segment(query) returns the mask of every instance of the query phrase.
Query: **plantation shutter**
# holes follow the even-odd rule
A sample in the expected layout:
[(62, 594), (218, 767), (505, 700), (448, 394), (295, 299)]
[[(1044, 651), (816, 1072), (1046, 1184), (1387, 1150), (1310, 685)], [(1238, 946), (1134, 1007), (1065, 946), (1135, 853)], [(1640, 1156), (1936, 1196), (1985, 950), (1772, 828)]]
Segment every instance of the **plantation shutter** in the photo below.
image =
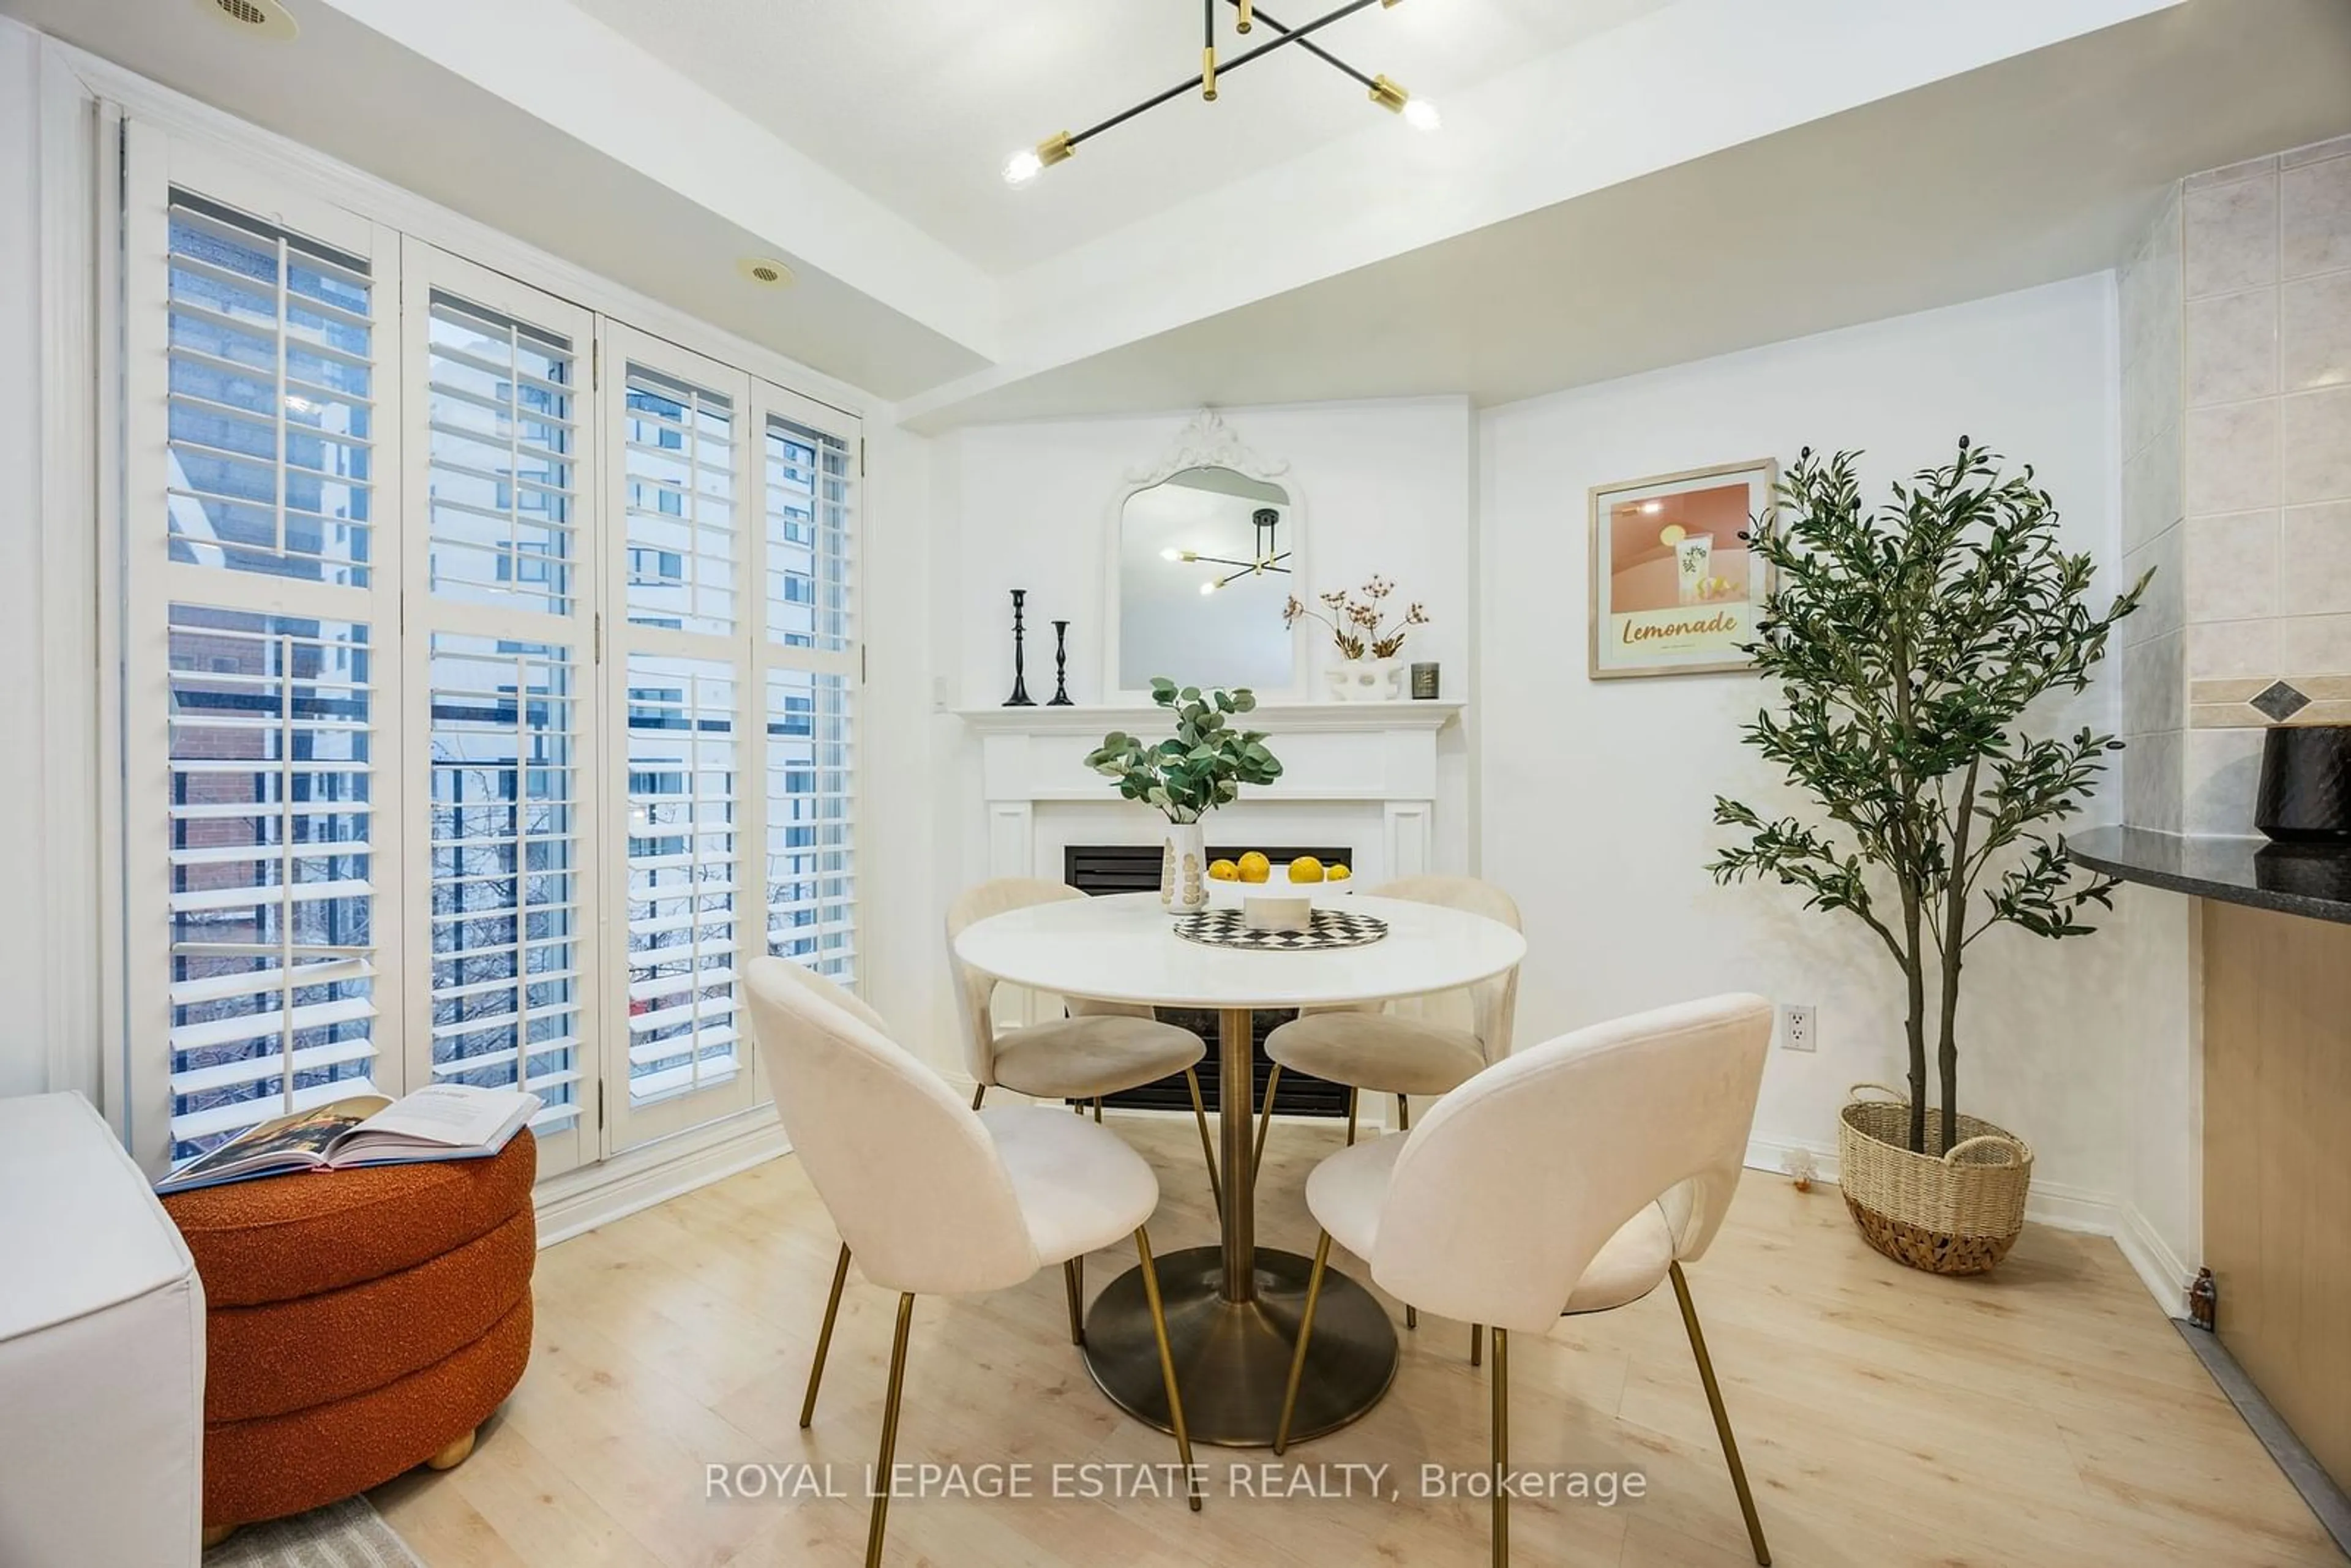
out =
[(771, 411), (765, 420), (767, 537), (767, 758), (768, 951), (800, 961), (839, 983), (853, 987), (858, 977), (854, 850), (855, 821), (852, 655), (858, 646), (854, 601), (854, 455), (850, 440)]
[(592, 655), (596, 563), (583, 545), (595, 517), (587, 378), (594, 320), (580, 308), (412, 241), (404, 248), (413, 497), (422, 527), (411, 529), (407, 620), (416, 779), (428, 812), (425, 864), (410, 928), (424, 1032), (415, 1080), (530, 1091), (544, 1102), (532, 1122), (544, 1175), (595, 1156), (595, 919)]
[(349, 1096), (399, 1089), (398, 890), (397, 668), (383, 643), (396, 618), (396, 574), (381, 570), (381, 529), (395, 511), (397, 433), (385, 419), (386, 362), (398, 309), (397, 257), (385, 233), (330, 205), (299, 203), (132, 126), (125, 129), (139, 198), (124, 209), (125, 704), (125, 946), (131, 1040), (160, 1042), (164, 1071), (135, 1071), (127, 1082), (124, 1134), (149, 1168), (192, 1156), (262, 1121)]
[(614, 515), (613, 644), (606, 665), (623, 812), (618, 836), (625, 875), (625, 955), (614, 1003), (610, 1143), (617, 1149), (747, 1108), (755, 1101), (747, 1022), (740, 1010), (739, 964), (758, 950), (761, 903), (757, 892), (765, 799), (757, 786), (757, 556), (756, 444), (746, 376), (643, 335), (607, 327), (609, 460)]

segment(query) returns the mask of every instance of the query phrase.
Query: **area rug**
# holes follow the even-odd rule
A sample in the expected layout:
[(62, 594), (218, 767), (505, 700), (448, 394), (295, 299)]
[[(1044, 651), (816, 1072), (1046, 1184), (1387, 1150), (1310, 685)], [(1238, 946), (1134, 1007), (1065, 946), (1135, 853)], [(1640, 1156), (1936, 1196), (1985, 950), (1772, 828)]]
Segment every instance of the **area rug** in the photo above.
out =
[(245, 1526), (203, 1556), (203, 1568), (426, 1568), (362, 1497), (355, 1497), (301, 1514)]

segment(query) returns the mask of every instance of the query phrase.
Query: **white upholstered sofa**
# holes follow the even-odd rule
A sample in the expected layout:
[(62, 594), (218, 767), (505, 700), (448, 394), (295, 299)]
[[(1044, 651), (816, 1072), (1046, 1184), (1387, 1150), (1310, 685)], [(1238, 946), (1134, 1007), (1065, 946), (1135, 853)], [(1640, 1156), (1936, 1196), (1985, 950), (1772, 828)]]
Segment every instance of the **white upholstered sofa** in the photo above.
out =
[(76, 1094), (0, 1099), (0, 1563), (38, 1568), (89, 1564), (173, 1568), (198, 1561), (205, 1320), (204, 1296), (190, 1253), (140, 1172), (90, 1104)]

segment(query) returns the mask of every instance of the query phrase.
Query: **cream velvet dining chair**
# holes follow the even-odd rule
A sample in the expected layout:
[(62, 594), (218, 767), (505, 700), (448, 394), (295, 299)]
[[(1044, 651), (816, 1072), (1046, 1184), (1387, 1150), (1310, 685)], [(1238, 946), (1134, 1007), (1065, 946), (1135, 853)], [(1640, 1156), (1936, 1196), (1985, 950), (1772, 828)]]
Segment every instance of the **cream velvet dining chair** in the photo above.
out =
[[(1274, 1448), (1284, 1452), (1324, 1270), (1332, 1241), (1368, 1262), (1373, 1280), (1396, 1296), (1493, 1329), (1491, 1464), (1508, 1471), (1508, 1343), (1510, 1331), (1542, 1333), (1560, 1317), (1622, 1308), (1671, 1281), (1759, 1565), (1770, 1566), (1768, 1550), (1682, 1267), (1707, 1250), (1737, 1189), (1773, 1022), (1766, 998), (1735, 994), (1654, 1010), (1573, 1032), (1499, 1061), (1441, 1100), (1415, 1130), (1348, 1146), (1322, 1161), (1308, 1178), (1306, 1202), (1322, 1228)], [(1508, 1563), (1508, 1490), (1497, 1486), (1491, 1503), (1493, 1563)]]
[[(849, 1262), (853, 1253), (870, 1282), (900, 1292), (875, 1476), (888, 1477), (894, 1454), (913, 1311), (917, 1295), (983, 1293), (1019, 1285), (1046, 1267), (1132, 1236), (1137, 1249), (1181, 1463), (1191, 1476), (1191, 1453), (1146, 1228), (1159, 1194), (1150, 1166), (1123, 1141), (1091, 1122), (1040, 1107), (967, 1108), (932, 1071), (890, 1039), (877, 1014), (841, 988), (788, 958), (762, 957), (747, 967), (747, 987), (760, 1057), (792, 1146), (843, 1239), (807, 1387), (799, 1425), (810, 1426)], [(879, 1564), (889, 1501), (887, 1484), (873, 1489), (865, 1564)]]
[[(992, 1085), (1042, 1100), (1067, 1100), (1079, 1108), (1090, 1101), (1100, 1122), (1102, 1098), (1182, 1072), (1190, 1094), (1216, 1207), (1221, 1212), (1220, 1177), (1196, 1068), (1207, 1051), (1198, 1034), (1157, 1019), (1151, 1007), (1064, 998), (1069, 1017), (1009, 1030), (998, 1030), (991, 1013), (998, 981), (963, 964), (953, 944), (965, 929), (983, 919), (1033, 905), (1089, 896), (1074, 887), (1044, 879), (999, 877), (967, 890), (951, 904), (945, 925), (963, 1030), (966, 1065), (976, 1084), (972, 1105), (977, 1110)], [(1082, 1333), (1073, 1315), (1072, 1338)]]
[[(1366, 1091), (1395, 1096), (1400, 1127), (1410, 1127), (1410, 1096), (1441, 1096), (1510, 1053), (1518, 978), (1517, 967), (1468, 988), (1469, 1029), (1400, 1014), (1391, 1003), (1372, 1008), (1311, 1010), (1270, 1032), (1265, 1048), (1271, 1063), (1252, 1157), (1260, 1162), (1271, 1120), (1276, 1088), (1286, 1068), (1348, 1089), (1347, 1143), (1355, 1144), (1358, 1092)], [(1362, 894), (1431, 904), (1485, 916), (1517, 931), (1521, 928), (1520, 911), (1507, 893), (1491, 883), (1466, 876), (1420, 875), (1393, 880)], [(1471, 1362), (1479, 1361), (1483, 1331), (1472, 1324)], [(1406, 1327), (1417, 1325), (1417, 1303), (1405, 1305)]]

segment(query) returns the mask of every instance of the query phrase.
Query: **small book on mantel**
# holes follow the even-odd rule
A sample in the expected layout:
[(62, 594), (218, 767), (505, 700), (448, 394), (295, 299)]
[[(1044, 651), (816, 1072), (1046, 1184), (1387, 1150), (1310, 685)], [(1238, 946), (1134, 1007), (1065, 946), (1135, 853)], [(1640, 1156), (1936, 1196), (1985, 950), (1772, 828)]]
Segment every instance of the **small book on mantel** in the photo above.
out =
[(540, 1097), (527, 1092), (436, 1083), (394, 1101), (375, 1093), (352, 1096), (262, 1124), (180, 1167), (157, 1183), (156, 1192), (164, 1195), (298, 1171), (340, 1170), (371, 1166), (480, 1158), (496, 1155), (541, 1106)]

